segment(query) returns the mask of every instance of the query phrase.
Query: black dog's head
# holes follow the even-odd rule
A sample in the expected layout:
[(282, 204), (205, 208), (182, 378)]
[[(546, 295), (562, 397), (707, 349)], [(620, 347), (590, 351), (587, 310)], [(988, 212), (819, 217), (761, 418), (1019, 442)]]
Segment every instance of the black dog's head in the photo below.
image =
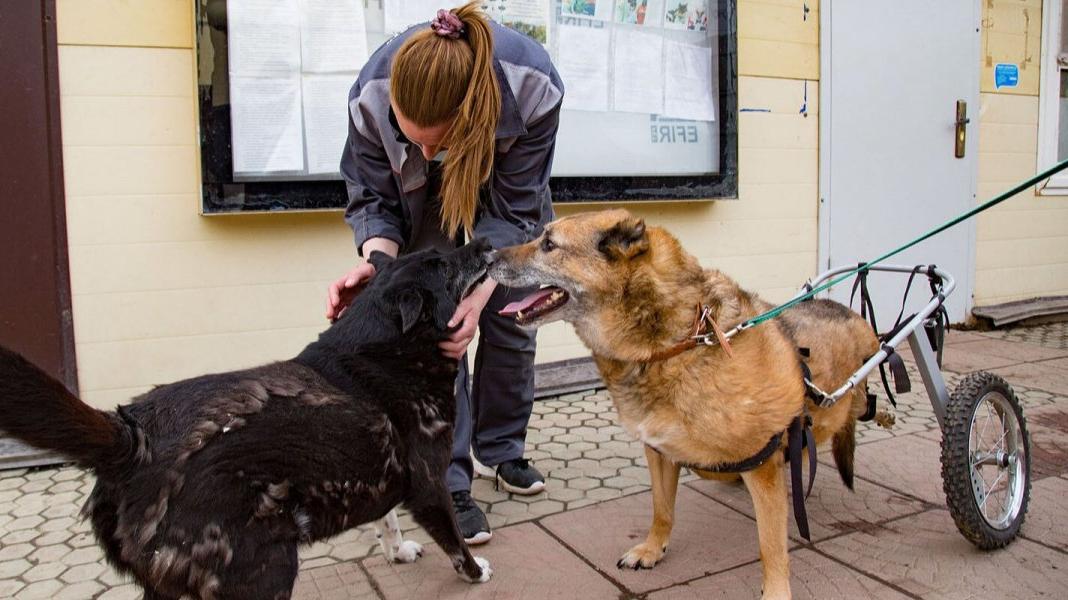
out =
[(352, 320), (364, 321), (373, 314), (382, 320), (376, 341), (417, 337), (443, 339), (449, 334), (448, 322), (461, 300), (486, 278), (494, 253), (486, 240), (478, 239), (460, 248), (449, 252), (429, 250), (394, 258), (380, 252), (373, 252), (368, 259), (375, 267), (376, 273), (368, 287), (359, 294), (352, 307), (346, 310), (339, 325)]

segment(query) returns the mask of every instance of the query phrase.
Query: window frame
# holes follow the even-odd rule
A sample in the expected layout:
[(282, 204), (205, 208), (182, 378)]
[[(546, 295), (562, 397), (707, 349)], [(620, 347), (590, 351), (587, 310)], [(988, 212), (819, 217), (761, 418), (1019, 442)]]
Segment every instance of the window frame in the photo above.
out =
[[(720, 34), (718, 39), (719, 117), (719, 172), (705, 175), (551, 177), (550, 184), (554, 203), (705, 201), (738, 198), (738, 143), (737, 0), (708, 0), (716, 3)], [(287, 212), (343, 209), (349, 200), (342, 180), (233, 181), (229, 107), (223, 112), (211, 111), (202, 89), (198, 87), (198, 106), (199, 148), (201, 169), (201, 214), (209, 215), (263, 212)], [(198, 70), (199, 77), (199, 49), (196, 49)]]
[[(1037, 172), (1051, 167), (1057, 163), (1058, 140), (1061, 126), (1068, 127), (1068, 123), (1064, 124), (1059, 123), (1059, 95), (1061, 71), (1068, 72), (1068, 66), (1060, 66), (1057, 61), (1061, 44), (1062, 20), (1066, 16), (1061, 0), (1043, 0), (1043, 22), (1042, 55), (1040, 68)], [(1063, 171), (1038, 185), (1038, 194), (1046, 196), (1068, 196), (1068, 172)]]

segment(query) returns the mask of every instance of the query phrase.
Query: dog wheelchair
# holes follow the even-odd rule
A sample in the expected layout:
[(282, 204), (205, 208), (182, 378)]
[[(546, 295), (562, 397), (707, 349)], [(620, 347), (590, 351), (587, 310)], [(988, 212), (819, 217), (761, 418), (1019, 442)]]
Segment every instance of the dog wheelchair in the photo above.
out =
[[(904, 305), (892, 330), (879, 336), (881, 349), (866, 361), (840, 388), (829, 392), (820, 390), (807, 381), (815, 401), (822, 406), (832, 405), (878, 367), (891, 402), (893, 398), (882, 365), (890, 364), (898, 394), (909, 391), (903, 363), (895, 354), (896, 346), (907, 340), (942, 433), (941, 452), (941, 472), (948, 508), (961, 535), (983, 550), (1003, 547), (1015, 539), (1025, 518), (1030, 488), (1030, 444), (1024, 414), (1011, 386), (999, 376), (981, 371), (968, 374), (950, 394), (940, 369), (942, 349), (947, 318), (943, 304), (956, 285), (950, 274), (934, 266), (872, 265), (860, 268), (854, 290), (861, 288), (861, 314), (875, 323), (870, 300), (866, 296), (866, 277), (869, 271), (910, 274), (906, 295), (914, 277), (919, 274), (927, 275), (932, 293), (930, 301), (913, 315), (903, 319)], [(808, 281), (793, 300), (801, 299), (832, 278), (858, 269), (851, 266), (829, 270)], [(867, 412), (860, 420), (869, 420), (875, 416), (875, 396), (869, 394)]]

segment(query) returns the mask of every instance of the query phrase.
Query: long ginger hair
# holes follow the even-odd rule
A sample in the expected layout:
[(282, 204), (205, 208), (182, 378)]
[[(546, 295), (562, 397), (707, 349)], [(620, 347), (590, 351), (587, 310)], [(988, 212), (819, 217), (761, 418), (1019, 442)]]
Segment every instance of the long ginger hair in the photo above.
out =
[(492, 170), (495, 148), (495, 133), (501, 109), (501, 96), (493, 66), (493, 37), (489, 22), (475, 0), (451, 11), (464, 23), (464, 33), (455, 39), (438, 34), (429, 28), (411, 35), (396, 53), (391, 67), (390, 88), (391, 101), (401, 114), (419, 127), (430, 127), (454, 120), (443, 141), (447, 151), (444, 161), (441, 190), (443, 231), (451, 237), (461, 229), (472, 232), (480, 187), (488, 178)]

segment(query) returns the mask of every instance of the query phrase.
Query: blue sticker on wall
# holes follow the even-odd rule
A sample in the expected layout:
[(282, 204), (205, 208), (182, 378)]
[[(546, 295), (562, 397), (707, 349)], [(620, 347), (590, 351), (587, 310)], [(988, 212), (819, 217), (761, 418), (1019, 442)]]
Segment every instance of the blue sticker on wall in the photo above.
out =
[(996, 89), (1002, 87), (1017, 87), (1019, 82), (1019, 68), (1017, 64), (999, 63), (995, 65), (994, 71), (995, 85)]

